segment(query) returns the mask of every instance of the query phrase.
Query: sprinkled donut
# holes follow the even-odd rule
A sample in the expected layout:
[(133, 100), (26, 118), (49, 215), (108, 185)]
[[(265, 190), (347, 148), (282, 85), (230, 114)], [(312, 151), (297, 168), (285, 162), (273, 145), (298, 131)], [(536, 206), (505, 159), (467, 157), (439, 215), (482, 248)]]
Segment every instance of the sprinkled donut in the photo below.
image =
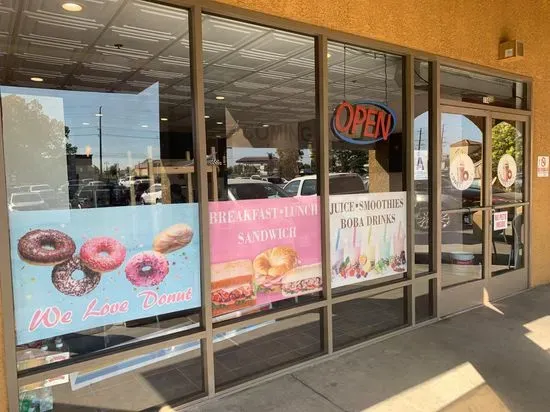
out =
[[(99, 284), (101, 277), (100, 273), (92, 270), (81, 263), (81, 261), (78, 256), (73, 256), (72, 258), (54, 267), (52, 273), (52, 282), (58, 291), (66, 295), (73, 296), (82, 296), (88, 294)], [(77, 279), (73, 278), (73, 273), (78, 270), (82, 271), (85, 276), (81, 279)]]
[(75, 252), (76, 246), (71, 237), (60, 231), (52, 229), (45, 229), (47, 230), (38, 229), (29, 232), (19, 239), (18, 246), (18, 253), (22, 260), (30, 264), (52, 266), (65, 261), (71, 258)]
[(169, 272), (169, 263), (163, 254), (153, 251), (146, 251), (134, 255), (128, 262), (125, 268), (126, 277), (134, 286), (143, 287), (154, 286), (160, 284)]
[(115, 239), (108, 237), (97, 237), (88, 240), (83, 244), (80, 250), (80, 257), (82, 264), (94, 271), (102, 273), (112, 271), (118, 268), (123, 263), (126, 256), (126, 249), (120, 242)]

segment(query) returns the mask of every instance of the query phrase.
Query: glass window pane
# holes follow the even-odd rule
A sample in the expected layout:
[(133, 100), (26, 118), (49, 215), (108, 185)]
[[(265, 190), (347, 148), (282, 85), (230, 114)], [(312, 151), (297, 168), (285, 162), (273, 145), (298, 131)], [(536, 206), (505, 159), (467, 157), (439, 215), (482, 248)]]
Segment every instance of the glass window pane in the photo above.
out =
[[(485, 117), (443, 113), (441, 134), (442, 138), (441, 193), (442, 210), (448, 210), (472, 207), (478, 207), (482, 205), (483, 159), (483, 134)], [(460, 222), (450, 219), (448, 225), (459, 226)], [(442, 217), (443, 230), (447, 229), (446, 224)]]
[(20, 387), (19, 396), (20, 411), (53, 411), (57, 412), (102, 411), (135, 411), (161, 407), (169, 402), (190, 400), (203, 392), (203, 375), (199, 340), (170, 347), (129, 359), (94, 370), (74, 373)]
[(423, 273), (428, 273), (433, 269), (431, 259), (432, 250), (431, 235), (430, 231), (432, 219), (430, 204), (432, 187), (429, 170), (429, 152), (430, 148), (429, 129), (430, 118), (433, 114), (429, 107), (429, 93), (431, 89), (430, 74), (430, 68), (428, 62), (415, 60), (415, 87), (414, 106), (415, 110), (414, 133), (414, 150), (415, 216), (415, 271), (417, 276)]
[(431, 279), (431, 280), (419, 282), (416, 282), (415, 287), (415, 309), (416, 323), (419, 323), (425, 321), (434, 317), (434, 300), (435, 298), (432, 287), (434, 286), (436, 281), (435, 279)]
[(480, 211), (465, 213), (444, 213), (443, 219), (449, 219), (450, 222), (460, 222), (456, 225), (453, 223), (454, 229), (450, 229), (442, 232), (442, 286), (447, 287), (462, 283), (480, 279), (483, 277), (483, 234), (485, 229), (483, 223), (483, 212)]
[(331, 125), (329, 163), (331, 260), (332, 284), (337, 293), (343, 293), (370, 283), (402, 278), (406, 270), (406, 195), (404, 184), (404, 156), (402, 132), (402, 57), (333, 42), (328, 43), (329, 108), (331, 112)]
[(320, 312), (314, 311), (295, 316), (268, 321), (226, 333), (227, 339), (222, 339), (223, 335), (215, 336), (215, 375), (217, 388), (236, 384), (243, 380), (252, 378), (290, 365), (320, 355), (322, 347)]
[(451, 99), (466, 102), (483, 104), (493, 106), (521, 109), (527, 109), (527, 89), (525, 83), (515, 81), (507, 79), (464, 70), (446, 66), (441, 66), (441, 97), (444, 99)]
[(492, 251), (492, 266), (491, 270), (493, 275), (498, 275), (506, 272), (523, 268), (525, 264), (524, 259), (525, 226), (523, 210), (523, 207), (511, 207), (513, 208), (500, 209), (496, 210), (493, 214)]
[(208, 15), (203, 15), (203, 28), (205, 63), (204, 68), (207, 142), (209, 158), (209, 198), (213, 315), (217, 321), (276, 307), (291, 305), (318, 298), (322, 287), (319, 200), (317, 193), (317, 170), (318, 136), (316, 132), (315, 89), (315, 55), (314, 38)]
[(405, 325), (404, 289), (400, 288), (377, 295), (348, 301), (333, 305), (333, 325), (334, 345), (335, 349), (340, 349)]
[[(124, 345), (135, 340), (156, 337), (198, 326), (200, 311), (200, 276), (199, 229), (191, 120), (188, 15), (186, 10), (153, 4), (137, 7), (135, 2), (89, 2), (78, 16), (78, 23), (88, 21), (86, 30), (75, 30), (76, 25), (56, 26), (56, 39), (39, 45), (27, 39), (46, 37), (48, 25), (31, 24), (31, 15), (47, 13), (69, 21), (77, 16), (64, 10), (55, 2), (25, 2), (16, 18), (22, 22), (14, 36), (14, 42), (0, 89), (8, 200), (19, 370)], [(88, 47), (60, 47), (60, 45), (95, 45)], [(134, 36), (139, 31), (147, 36)]]
[(524, 145), (525, 123), (518, 121), (506, 121), (493, 119), (492, 134), (492, 201), (494, 205), (506, 203), (515, 203), (522, 202), (524, 189), (523, 181), (524, 161)]

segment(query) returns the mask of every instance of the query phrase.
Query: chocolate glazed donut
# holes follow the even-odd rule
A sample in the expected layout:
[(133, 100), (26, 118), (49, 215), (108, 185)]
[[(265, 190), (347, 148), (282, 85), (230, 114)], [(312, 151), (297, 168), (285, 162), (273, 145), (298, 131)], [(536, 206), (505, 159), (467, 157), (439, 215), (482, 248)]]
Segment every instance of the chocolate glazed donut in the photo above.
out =
[[(72, 258), (54, 267), (52, 273), (52, 282), (58, 291), (66, 295), (73, 296), (82, 296), (92, 291), (99, 283), (101, 278), (101, 274), (92, 270), (81, 264), (80, 258), (74, 255)], [(77, 269), (84, 273), (84, 277), (81, 279), (74, 279), (72, 276)]]
[(76, 248), (75, 242), (69, 236), (62, 232), (54, 229), (40, 230), (41, 229), (28, 232), (23, 237), (19, 239), (18, 246), (18, 252), (22, 260), (35, 265), (46, 265), (48, 266), (58, 264), (69, 259), (74, 255)]

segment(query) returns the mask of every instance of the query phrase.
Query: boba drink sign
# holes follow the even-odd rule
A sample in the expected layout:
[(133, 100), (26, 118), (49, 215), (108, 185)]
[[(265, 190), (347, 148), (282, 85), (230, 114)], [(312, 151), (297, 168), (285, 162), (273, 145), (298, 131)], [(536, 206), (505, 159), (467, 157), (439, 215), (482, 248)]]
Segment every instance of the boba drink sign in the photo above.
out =
[(96, 209), (10, 212), (10, 221), (12, 273), (14, 289), (17, 343), (22, 344), (136, 319), (189, 309), (200, 306), (200, 269), (198, 211), (195, 204), (175, 204), (152, 207), (137, 206)]

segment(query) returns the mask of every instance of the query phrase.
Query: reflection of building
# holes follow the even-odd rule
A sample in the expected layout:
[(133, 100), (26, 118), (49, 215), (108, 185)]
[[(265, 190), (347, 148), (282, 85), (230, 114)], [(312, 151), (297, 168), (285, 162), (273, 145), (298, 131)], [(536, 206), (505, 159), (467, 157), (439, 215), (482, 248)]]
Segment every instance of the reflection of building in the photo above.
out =
[(480, 142), (473, 141), (469, 139), (464, 139), (450, 145), (450, 158), (451, 162), (455, 155), (459, 153), (463, 153), (468, 155), (473, 161), (475, 163), (481, 159), (482, 155), (482, 143)]
[(95, 178), (96, 174), (96, 170), (93, 166), (92, 161), (92, 155), (78, 154), (73, 155), (67, 155), (67, 172), (69, 181), (73, 181), (85, 179)]
[(279, 159), (271, 154), (267, 156), (255, 156), (243, 157), (237, 160), (236, 159), (236, 164), (248, 165), (254, 167), (258, 170), (261, 175), (267, 175), (273, 173), (278, 167)]

